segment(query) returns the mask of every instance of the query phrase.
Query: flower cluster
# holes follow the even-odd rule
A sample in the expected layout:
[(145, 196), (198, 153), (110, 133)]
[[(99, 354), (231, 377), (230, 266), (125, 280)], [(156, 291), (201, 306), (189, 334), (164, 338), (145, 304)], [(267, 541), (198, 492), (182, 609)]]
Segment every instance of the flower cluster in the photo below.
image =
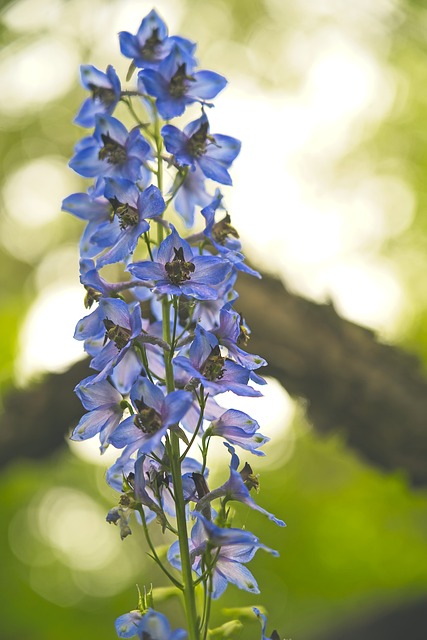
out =
[[(242, 411), (222, 408), (216, 397), (226, 390), (245, 397), (261, 395), (249, 382), (264, 383), (256, 371), (266, 363), (261, 357), (245, 351), (250, 333), (244, 319), (232, 306), (237, 297), (234, 287), (239, 270), (258, 275), (245, 264), (239, 238), (217, 187), (212, 194), (212, 183), (231, 185), (229, 170), (240, 149), (240, 141), (228, 135), (211, 133), (208, 116), (212, 100), (226, 86), (226, 79), (212, 71), (198, 70), (194, 42), (169, 34), (166, 25), (154, 9), (144, 18), (136, 34), (119, 33), (121, 53), (131, 59), (128, 81), (138, 69), (135, 89), (124, 89), (112, 65), (104, 72), (88, 64), (81, 67), (82, 86), (90, 93), (76, 117), (76, 124), (94, 130), (77, 144), (69, 166), (83, 177), (93, 179), (86, 192), (72, 194), (63, 201), (63, 209), (87, 222), (81, 241), (80, 279), (86, 290), (85, 303), (90, 312), (76, 324), (75, 339), (83, 341), (95, 373), (78, 384), (75, 390), (86, 411), (70, 437), (77, 441), (99, 436), (102, 453), (110, 445), (118, 450), (117, 460), (107, 472), (107, 482), (122, 495), (106, 520), (119, 526), (122, 539), (131, 534), (134, 521), (143, 527), (152, 556), (172, 582), (183, 593), (188, 629), (172, 631), (168, 621), (147, 602), (141, 602), (138, 609), (119, 617), (115, 625), (119, 636), (154, 640), (207, 638), (211, 598), (219, 598), (230, 582), (252, 593), (259, 593), (256, 580), (246, 565), (259, 549), (276, 554), (249, 531), (232, 526), (233, 510), (230, 503), (240, 502), (260, 512), (281, 527), (285, 524), (257, 504), (250, 493), (259, 483), (248, 462), (241, 467), (235, 446), (260, 457), (265, 438), (255, 420)], [(231, 457), (229, 478), (222, 486), (210, 489), (207, 466), (210, 440), (215, 436), (223, 439)], [(167, 566), (158, 556), (147, 525), (154, 519), (176, 537), (167, 554)], [(196, 209), (200, 209), (205, 223), (203, 231), (182, 237), (178, 229), (192, 226)], [(168, 122), (189, 110), (196, 113), (182, 129)], [(197, 611), (196, 590), (204, 590), (203, 611)], [(178, 215), (175, 227), (164, 215), (173, 208)], [(188, 456), (197, 447), (201, 453), (198, 460)], [(126, 125), (116, 115), (121, 113)]]

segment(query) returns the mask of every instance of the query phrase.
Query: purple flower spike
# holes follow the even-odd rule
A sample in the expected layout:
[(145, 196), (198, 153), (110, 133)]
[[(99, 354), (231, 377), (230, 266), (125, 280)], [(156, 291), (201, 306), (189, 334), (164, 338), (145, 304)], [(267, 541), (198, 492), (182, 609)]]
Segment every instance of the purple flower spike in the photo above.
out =
[(161, 244), (158, 251), (156, 261), (145, 261), (132, 264), (128, 266), (128, 270), (137, 278), (143, 281), (151, 281), (153, 285), (153, 291), (160, 294), (185, 295), (199, 300), (214, 299), (218, 298), (218, 292), (214, 287), (226, 279), (230, 270), (228, 263), (215, 256), (202, 256), (195, 254), (189, 244), (179, 236), (175, 228), (171, 224), (172, 232)]
[(184, 166), (190, 166), (193, 170), (197, 164), (206, 177), (225, 185), (232, 185), (232, 180), (227, 170), (239, 153), (241, 145), (240, 141), (234, 138), (220, 134), (210, 134), (208, 119), (204, 113), (199, 119), (188, 124), (182, 132), (173, 125), (167, 125), (161, 129), (167, 151), (173, 154), (178, 164)]
[(96, 116), (104, 114), (111, 115), (120, 99), (121, 95), (121, 86), (120, 81), (113, 67), (109, 65), (105, 73), (90, 65), (82, 65), (80, 70), (81, 72), (81, 80), (83, 87), (91, 92), (92, 96), (85, 101), (75, 119), (75, 123), (84, 127), (94, 127)]

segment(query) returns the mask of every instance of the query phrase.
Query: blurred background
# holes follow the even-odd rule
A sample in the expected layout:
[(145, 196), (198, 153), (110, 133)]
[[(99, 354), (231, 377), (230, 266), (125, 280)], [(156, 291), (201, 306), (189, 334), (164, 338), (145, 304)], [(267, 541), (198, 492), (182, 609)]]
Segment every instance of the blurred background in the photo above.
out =
[[(243, 151), (232, 169), (234, 188), (226, 192), (228, 207), (252, 264), (283, 280), (290, 290), (317, 303), (331, 302), (342, 317), (374, 330), (380, 341), (401, 347), (427, 362), (427, 192), (425, 176), (427, 157), (427, 6), (418, 0), (315, 0), (162, 0), (154, 4), (172, 32), (197, 41), (200, 67), (223, 73), (230, 82), (210, 114), (212, 131), (241, 138)], [(78, 282), (78, 240), (83, 226), (60, 209), (62, 199), (83, 186), (67, 165), (75, 142), (85, 133), (71, 123), (85, 93), (79, 85), (79, 64), (114, 65), (123, 78), (129, 62), (119, 55), (117, 33), (123, 29), (134, 33), (154, 3), (138, 0), (3, 0), (0, 16), (0, 209), (0, 384), (3, 399), (14, 388), (24, 388), (49, 372), (62, 372), (82, 356), (81, 345), (72, 340), (75, 323), (84, 314), (83, 291)], [(258, 419), (265, 434), (273, 438), (263, 460), (250, 461), (261, 478), (260, 504), (287, 522), (287, 530), (278, 529), (254, 512), (239, 511), (240, 521), (281, 554), (278, 560), (260, 552), (251, 565), (262, 593), (256, 597), (230, 586), (224, 599), (214, 607), (214, 622), (222, 624), (224, 607), (266, 605), (270, 633), (275, 627), (285, 639), (349, 638), (363, 621), (368, 625), (401, 610), (425, 611), (427, 588), (427, 493), (412, 486), (402, 468), (384, 473), (347, 446), (341, 433), (320, 436), (307, 419), (304, 400), (294, 401), (277, 381), (270, 377), (265, 398), (233, 403)], [(121, 543), (117, 529), (105, 524), (105, 515), (117, 496), (105, 486), (104, 475), (111, 458), (98, 456), (97, 446), (73, 445), (65, 439), (62, 446), (34, 462), (22, 458), (19, 450), (3, 465), (0, 477), (0, 630), (1, 640), (115, 639), (114, 618), (137, 605), (136, 585), (165, 584), (146, 554), (139, 532)], [(182, 620), (179, 604), (165, 592), (157, 604), (179, 625)], [(239, 638), (254, 639), (260, 636), (258, 623), (250, 618)], [(421, 628), (414, 613), (404, 629), (412, 639)], [(217, 480), (228, 475), (218, 462)], [(43, 426), (35, 422), (30, 428), (36, 432)], [(57, 425), (61, 434), (71, 425)]]

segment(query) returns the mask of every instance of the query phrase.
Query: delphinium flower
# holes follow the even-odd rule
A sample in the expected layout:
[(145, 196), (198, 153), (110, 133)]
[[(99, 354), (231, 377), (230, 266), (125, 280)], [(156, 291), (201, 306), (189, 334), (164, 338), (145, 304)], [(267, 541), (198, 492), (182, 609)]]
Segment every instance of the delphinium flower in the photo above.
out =
[[(260, 593), (256, 580), (245, 564), (252, 560), (259, 548), (277, 556), (277, 552), (263, 545), (256, 536), (247, 531), (233, 528), (220, 528), (208, 520), (200, 513), (194, 512), (196, 520), (191, 533), (190, 546), (191, 557), (194, 571), (199, 575), (203, 574), (209, 564), (212, 564), (210, 577), (211, 581), (211, 594), (214, 599), (220, 598), (230, 582), (242, 589), (256, 594)], [(169, 549), (168, 558), (173, 566), (180, 569), (181, 563), (178, 543), (176, 541)], [(215, 558), (214, 563), (211, 558)]]
[[(80, 280), (86, 291), (85, 304), (90, 312), (76, 324), (75, 338), (83, 342), (93, 373), (77, 385), (76, 392), (86, 411), (71, 434), (73, 441), (99, 437), (102, 454), (109, 447), (117, 452), (117, 459), (106, 472), (106, 481), (120, 496), (107, 515), (107, 521), (119, 528), (122, 540), (141, 526), (152, 558), (183, 597), (187, 628), (173, 631), (165, 616), (154, 608), (155, 592), (139, 597), (138, 608), (116, 619), (117, 634), (123, 638), (137, 636), (142, 640), (206, 640), (209, 630), (210, 605), (231, 583), (251, 593), (260, 593), (256, 580), (246, 565), (260, 548), (277, 556), (251, 532), (237, 526), (232, 504), (237, 502), (259, 512), (281, 527), (284, 523), (255, 502), (250, 490), (258, 488), (258, 478), (247, 461), (241, 469), (235, 447), (259, 457), (268, 438), (259, 432), (259, 423), (245, 412), (221, 407), (220, 396), (225, 391), (252, 398), (262, 394), (251, 383), (266, 383), (257, 371), (266, 364), (262, 357), (247, 351), (250, 330), (234, 305), (239, 305), (236, 284), (239, 271), (260, 276), (245, 264), (240, 239), (216, 184), (231, 185), (230, 169), (240, 150), (240, 142), (230, 135), (211, 133), (208, 115), (212, 100), (227, 85), (224, 77), (213, 71), (199, 70), (193, 41), (169, 34), (165, 22), (153, 9), (142, 21), (135, 34), (120, 32), (120, 52), (131, 60), (127, 82), (138, 68), (134, 86), (126, 89), (111, 65), (104, 72), (88, 64), (81, 67), (82, 86), (89, 92), (76, 118), (76, 124), (94, 130), (76, 145), (70, 165), (80, 176), (94, 180), (85, 191), (65, 197), (62, 209), (87, 222), (81, 241)], [(208, 464), (211, 438), (222, 437), (231, 457), (227, 481), (217, 487), (210, 487)], [(150, 534), (155, 523), (174, 537), (166, 559), (158, 553)], [(203, 231), (181, 234), (181, 226), (166, 219), (173, 207), (187, 229), (192, 226), (196, 211), (202, 209)], [(229, 621), (214, 636), (240, 628), (240, 622)], [(179, 115), (187, 119), (182, 129), (168, 122)], [(123, 123), (115, 111), (119, 103), (125, 114)]]
[(97, 115), (104, 114), (110, 115), (113, 112), (121, 97), (121, 85), (120, 80), (113, 67), (109, 65), (105, 73), (90, 65), (82, 65), (80, 70), (81, 72), (81, 80), (83, 87), (91, 92), (92, 96), (86, 99), (75, 119), (75, 123), (84, 127), (91, 127), (95, 125), (95, 119)]
[(184, 629), (179, 629), (172, 631), (171, 627), (166, 617), (160, 613), (151, 609), (149, 609), (142, 613), (137, 610), (132, 611), (117, 618), (116, 623), (116, 629), (117, 633), (120, 638), (129, 638), (137, 635), (142, 640), (184, 640), (187, 634)]
[(230, 265), (218, 257), (213, 256), (197, 255), (186, 241), (179, 236), (172, 226), (172, 231), (159, 247), (155, 260), (134, 263), (127, 268), (137, 279), (153, 282), (153, 289), (156, 293), (188, 296), (203, 300), (218, 298), (218, 293), (214, 286), (225, 280), (230, 271)]
[(224, 88), (227, 82), (225, 78), (214, 72), (208, 71), (196, 71), (196, 60), (183, 51), (179, 46), (175, 45), (170, 53), (159, 65), (157, 70), (147, 69), (140, 71), (138, 75), (138, 83), (141, 93), (145, 92), (156, 98), (156, 106), (161, 117), (166, 120), (182, 115), (188, 105), (197, 101), (201, 102), (212, 99)]
[(172, 125), (166, 125), (162, 130), (162, 134), (166, 148), (173, 156), (179, 166), (189, 166), (193, 171), (197, 165), (206, 177), (225, 185), (231, 185), (232, 181), (228, 169), (240, 151), (240, 141), (230, 136), (219, 134), (210, 134), (208, 117), (203, 113), (201, 117), (187, 125), (183, 131)]
[(144, 163), (150, 159), (150, 147), (148, 143), (142, 136), (136, 127), (129, 132), (121, 122), (112, 116), (104, 115), (98, 115), (95, 119), (96, 126), (93, 135), (83, 139), (75, 146), (75, 154), (68, 165), (82, 176), (87, 177), (105, 176), (128, 179), (134, 181), (141, 180), (144, 174)]

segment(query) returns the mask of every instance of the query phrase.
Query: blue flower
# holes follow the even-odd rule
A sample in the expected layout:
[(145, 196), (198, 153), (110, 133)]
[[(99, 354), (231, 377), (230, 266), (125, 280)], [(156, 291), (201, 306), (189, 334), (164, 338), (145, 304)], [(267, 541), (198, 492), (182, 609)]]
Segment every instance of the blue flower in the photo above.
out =
[(113, 219), (100, 225), (90, 240), (101, 249), (109, 248), (97, 261), (97, 269), (109, 264), (122, 261), (126, 262), (135, 250), (140, 236), (150, 229), (147, 219), (161, 215), (165, 208), (165, 202), (158, 188), (153, 185), (141, 192), (133, 182), (117, 179), (105, 178), (105, 195), (112, 207)]
[(231, 453), (230, 476), (228, 481), (220, 487), (212, 491), (201, 498), (196, 505), (196, 511), (203, 512), (206, 507), (214, 500), (218, 498), (224, 498), (225, 501), (234, 500), (241, 502), (247, 506), (265, 515), (276, 524), (282, 527), (286, 526), (284, 522), (262, 508), (253, 500), (245, 483), (245, 478), (251, 484), (256, 483), (257, 479), (252, 479), (252, 471), (249, 465), (245, 464), (244, 471), (240, 473), (236, 470), (239, 465), (239, 459), (235, 452), (234, 448), (226, 443), (224, 443)]
[(159, 113), (163, 119), (168, 120), (183, 114), (187, 105), (196, 102), (214, 98), (225, 86), (227, 82), (223, 76), (211, 71), (194, 71), (196, 61), (178, 46), (174, 46), (171, 52), (160, 64), (157, 70), (147, 69), (140, 71), (138, 75), (138, 87), (141, 93), (145, 92), (156, 98), (156, 105)]
[(70, 439), (79, 441), (88, 439), (99, 433), (100, 435), (101, 451), (104, 451), (109, 436), (119, 424), (122, 417), (123, 411), (121, 404), (123, 399), (121, 394), (106, 380), (93, 384), (93, 380), (96, 376), (90, 376), (82, 381), (76, 386), (75, 391), (84, 406), (88, 411), (80, 420), (78, 424), (73, 431)]
[(137, 635), (140, 640), (184, 640), (187, 636), (186, 630), (180, 629), (172, 631), (169, 623), (166, 617), (162, 614), (150, 608), (146, 612), (142, 613), (138, 610), (134, 610), (117, 618), (115, 624), (117, 635), (121, 638), (130, 638)]
[(188, 171), (183, 181), (174, 198), (174, 206), (176, 211), (183, 219), (187, 227), (193, 226), (194, 222), (195, 205), (202, 207), (206, 206), (211, 199), (205, 188), (205, 176), (197, 166), (194, 171)]
[(193, 170), (197, 164), (206, 177), (222, 184), (231, 185), (232, 181), (227, 170), (239, 153), (241, 145), (240, 141), (232, 137), (220, 134), (210, 134), (208, 120), (204, 112), (200, 118), (190, 123), (181, 131), (173, 125), (167, 125), (162, 128), (162, 134), (166, 148), (175, 158), (176, 162), (182, 166), (190, 166)]
[(135, 182), (143, 178), (144, 173), (143, 164), (152, 157), (151, 147), (136, 128), (128, 132), (125, 126), (117, 119), (107, 115), (96, 116), (96, 126), (93, 135), (82, 139), (75, 147), (75, 154), (69, 163), (70, 167), (79, 174), (85, 177), (110, 177), (127, 179)]
[(210, 331), (217, 339), (219, 344), (227, 348), (229, 357), (231, 357), (242, 366), (248, 369), (253, 370), (264, 366), (268, 363), (258, 355), (250, 354), (241, 349), (239, 345), (247, 343), (248, 335), (242, 327), (242, 322), (240, 314), (231, 309), (223, 308), (220, 312), (219, 325)]
[(217, 189), (213, 200), (201, 210), (201, 214), (205, 217), (206, 225), (204, 232), (218, 252), (223, 253), (231, 250), (238, 251), (241, 249), (241, 245), (238, 233), (235, 228), (231, 226), (231, 218), (227, 212), (222, 220), (215, 222), (215, 215), (218, 208), (222, 207), (223, 194)]
[(142, 328), (142, 322), (139, 303), (133, 303), (127, 305), (123, 300), (111, 298), (102, 298), (100, 302), (98, 308), (87, 316), (80, 320), (77, 324), (74, 336), (76, 340), (85, 340), (86, 351), (88, 351), (87, 341), (99, 341), (104, 335), (104, 346), (94, 348), (94, 356), (90, 363), (90, 367), (100, 372), (94, 376), (92, 382), (98, 382), (106, 378), (132, 347), (132, 340), (140, 335)]
[[(219, 598), (230, 582), (234, 584), (241, 589), (255, 593), (259, 593), (258, 585), (253, 575), (244, 565), (253, 558), (258, 549), (262, 549), (277, 556), (277, 552), (260, 543), (259, 539), (248, 531), (235, 528), (220, 528), (205, 518), (201, 513), (193, 512), (197, 520), (193, 527), (189, 543), (190, 555), (193, 563), (192, 568), (199, 576), (202, 572), (202, 557), (213, 552), (216, 559), (212, 574), (213, 582), (213, 589), (212, 598)], [(180, 569), (181, 565), (178, 540), (170, 548), (168, 552), (168, 560), (175, 568)]]
[(127, 32), (120, 32), (119, 37), (121, 53), (125, 56), (133, 59), (133, 63), (136, 67), (147, 68), (157, 68), (159, 64), (168, 54), (173, 46), (178, 46), (190, 55), (194, 52), (195, 44), (181, 37), (177, 36), (169, 38), (167, 26), (154, 9), (142, 20), (142, 22), (135, 36)]
[(92, 92), (92, 96), (85, 101), (75, 119), (75, 123), (84, 127), (91, 127), (95, 126), (95, 117), (102, 114), (111, 115), (121, 96), (121, 86), (120, 81), (113, 67), (109, 65), (105, 73), (90, 65), (82, 65), (80, 69), (81, 73), (81, 81), (84, 88)]
[(165, 396), (162, 390), (145, 378), (139, 378), (131, 390), (130, 398), (137, 412), (123, 421), (115, 431), (110, 441), (116, 448), (128, 447), (129, 454), (138, 449), (140, 453), (149, 453), (156, 447), (171, 426), (177, 424), (189, 409), (192, 399), (191, 394), (180, 390), (172, 392)]
[(223, 219), (215, 222), (215, 215), (218, 208), (222, 207), (222, 193), (217, 188), (214, 199), (206, 206), (202, 209), (201, 213), (205, 217), (206, 223), (204, 234), (210, 241), (214, 248), (226, 259), (230, 261), (234, 269), (248, 273), (250, 275), (261, 278), (259, 273), (244, 263), (244, 255), (240, 252), (241, 246), (238, 233), (231, 223), (230, 215), (226, 211)]
[(156, 260), (139, 262), (129, 265), (128, 270), (137, 278), (143, 281), (151, 281), (153, 285), (153, 292), (161, 294), (184, 295), (201, 300), (218, 298), (218, 292), (214, 287), (225, 280), (230, 270), (228, 263), (215, 256), (202, 256), (195, 254), (189, 244), (179, 236), (175, 229), (171, 224), (172, 232), (161, 244), (158, 251)]
[(208, 436), (218, 436), (222, 437), (230, 443), (238, 446), (256, 455), (261, 456), (266, 455), (258, 449), (271, 439), (258, 432), (259, 426), (258, 422), (245, 413), (235, 409), (229, 409), (218, 418), (212, 421), (205, 433)]
[(198, 325), (195, 334), (195, 338), (189, 350), (189, 357), (179, 356), (173, 360), (176, 367), (186, 372), (189, 378), (200, 382), (213, 394), (221, 393), (228, 390), (232, 391), (238, 395), (256, 397), (261, 396), (260, 392), (247, 385), (252, 372), (222, 355), (221, 350), (215, 337), (207, 332)]
[(266, 630), (267, 620), (266, 616), (262, 613), (260, 611), (257, 607), (253, 607), (253, 611), (259, 620), (261, 624), (262, 628), (262, 633), (261, 640), (280, 640), (280, 636), (276, 630), (273, 631), (270, 637), (266, 637)]
[(93, 237), (101, 224), (110, 220), (112, 209), (111, 205), (104, 196), (93, 197), (92, 193), (75, 193), (64, 199), (62, 203), (62, 209), (81, 219), (86, 220), (88, 223), (82, 236), (80, 243), (80, 252), (82, 258), (91, 258), (98, 254), (100, 250), (99, 246), (93, 243)]
[[(134, 486), (136, 499), (163, 519), (164, 519), (164, 512), (176, 518), (175, 502), (168, 488), (173, 487), (173, 479), (169, 469), (157, 461), (163, 459), (165, 455), (163, 444), (159, 444), (149, 455), (139, 453), (134, 467), (135, 471)], [(181, 466), (183, 490), (183, 494), (185, 503), (196, 500), (195, 487), (193, 472), (199, 473), (203, 470), (201, 463), (187, 456), (183, 461)], [(125, 456), (129, 456), (130, 446), (126, 451)], [(156, 455), (157, 460), (152, 458), (152, 454)], [(209, 471), (205, 469), (205, 476)]]

